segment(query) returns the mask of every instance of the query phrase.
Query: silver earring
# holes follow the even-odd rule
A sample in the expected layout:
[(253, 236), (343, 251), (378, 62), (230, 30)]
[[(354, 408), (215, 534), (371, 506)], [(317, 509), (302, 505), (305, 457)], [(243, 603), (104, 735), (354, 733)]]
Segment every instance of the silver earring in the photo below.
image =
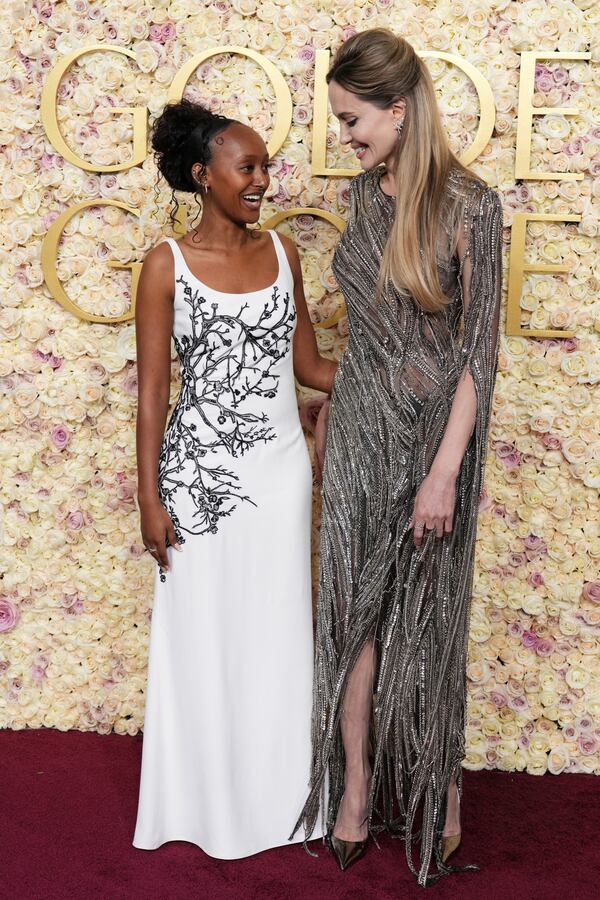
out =
[(399, 140), (403, 127), (404, 123), (404, 119), (400, 120), (398, 119), (394, 121), (394, 127), (397, 133), (397, 136)]

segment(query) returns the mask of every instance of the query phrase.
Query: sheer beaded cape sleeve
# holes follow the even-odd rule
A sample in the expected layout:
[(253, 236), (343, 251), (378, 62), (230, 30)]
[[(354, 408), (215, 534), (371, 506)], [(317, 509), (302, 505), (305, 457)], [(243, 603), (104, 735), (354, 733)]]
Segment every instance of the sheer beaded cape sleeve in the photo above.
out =
[[(370, 739), (373, 774), (369, 804), (370, 830), (389, 830), (404, 837), (407, 863), (422, 885), (451, 870), (440, 858), (448, 783), (458, 777), (464, 753), (464, 714), (466, 694), (466, 655), (478, 506), (483, 477), (496, 366), (501, 282), (501, 205), (495, 192), (458, 172), (448, 181), (452, 202), (452, 247), (459, 231), (458, 254), (440, 254), (440, 280), (449, 300), (448, 308), (433, 316), (423, 312), (413, 299), (391, 291), (377, 297), (377, 284), (383, 251), (395, 212), (395, 202), (381, 191), (378, 171), (359, 175), (352, 181), (350, 217), (335, 254), (333, 269), (348, 306), (349, 340), (336, 376), (332, 399), (324, 474), (313, 718), (313, 758), (310, 792), (300, 818), (310, 835), (321, 807), (327, 829), (333, 827), (344, 788), (344, 754), (340, 731), (346, 683), (366, 643), (373, 642), (375, 663), (373, 716)], [(410, 523), (416, 492), (429, 470), (445, 431), (456, 389), (467, 367), (472, 376), (477, 396), (476, 422), (457, 479), (453, 531), (439, 540), (429, 533), (421, 548), (415, 548)]]

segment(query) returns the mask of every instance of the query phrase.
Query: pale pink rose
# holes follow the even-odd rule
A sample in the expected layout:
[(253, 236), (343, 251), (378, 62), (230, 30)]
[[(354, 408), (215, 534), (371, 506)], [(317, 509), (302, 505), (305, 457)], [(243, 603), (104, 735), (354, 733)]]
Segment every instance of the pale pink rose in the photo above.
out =
[(129, 372), (122, 383), (123, 390), (130, 396), (137, 396), (138, 390), (138, 379), (137, 370), (134, 366)]
[(591, 159), (588, 169), (589, 172), (592, 177), (600, 177), (600, 155), (599, 155)]
[(80, 511), (75, 511), (68, 514), (66, 522), (67, 526), (70, 530), (77, 531), (83, 527), (85, 523), (85, 519), (84, 514)]
[(559, 450), (562, 444), (562, 440), (560, 436), (548, 433), (545, 433), (541, 438), (542, 444), (549, 449), (554, 450)]
[(520, 711), (528, 708), (528, 702), (526, 697), (522, 695), (518, 696), (512, 697), (508, 700), (508, 706), (516, 711)]
[(523, 645), (528, 648), (534, 648), (537, 646), (539, 639), (536, 633), (529, 630), (523, 631), (522, 641)]
[(313, 46), (306, 45), (300, 48), (297, 54), (298, 58), (303, 61), (309, 63), (314, 61), (315, 57), (315, 51)]
[(39, 21), (45, 24), (52, 16), (54, 9), (54, 5), (46, 0), (35, 0), (32, 4), (32, 11)]
[(31, 674), (32, 680), (38, 684), (43, 680), (46, 675), (46, 671), (45, 668), (39, 665), (35, 665), (32, 667)]
[(167, 41), (174, 40), (176, 37), (177, 33), (175, 24), (169, 21), (162, 23), (161, 29), (162, 35), (162, 39), (163, 43)]
[(586, 732), (591, 730), (593, 726), (593, 722), (588, 716), (583, 716), (578, 718), (574, 724), (577, 729), (581, 732)]
[(527, 203), (531, 198), (531, 191), (529, 185), (523, 182), (517, 186), (515, 190), (516, 196), (520, 203)]
[(533, 534), (530, 534), (525, 537), (523, 542), (526, 549), (533, 550), (545, 550), (546, 546), (544, 540), (540, 537)]
[(550, 69), (546, 66), (538, 63), (535, 70), (535, 86), (536, 90), (545, 93), (555, 87), (555, 82)]
[(518, 745), (523, 749), (527, 749), (530, 745), (530, 738), (526, 735), (522, 734), (519, 739), (518, 741)]
[(19, 622), (20, 616), (20, 612), (17, 606), (12, 601), (7, 598), (0, 598), (0, 633), (6, 632), (12, 629)]
[(134, 496), (136, 491), (136, 486), (134, 482), (130, 481), (125, 481), (118, 485), (117, 491), (117, 495), (119, 499), (123, 501), (127, 501), (131, 500)]
[(583, 149), (584, 144), (583, 140), (581, 136), (575, 136), (564, 145), (563, 150), (568, 157), (577, 156), (581, 154)]
[(585, 582), (583, 586), (582, 595), (585, 600), (596, 603), (600, 603), (600, 582), (596, 581), (592, 582)]
[(294, 123), (302, 125), (308, 124), (312, 119), (312, 111), (309, 106), (303, 105), (299, 105), (294, 107), (293, 118)]
[(525, 564), (527, 560), (525, 554), (516, 552), (511, 552), (508, 556), (508, 563), (510, 567), (516, 568), (521, 566)]
[(555, 84), (560, 85), (566, 85), (569, 81), (569, 73), (564, 67), (558, 66), (553, 70), (552, 75)]
[(74, 604), (67, 608), (64, 612), (65, 616), (74, 616), (79, 615), (85, 611), (84, 604), (81, 599), (77, 599)]
[(592, 755), (598, 750), (599, 744), (596, 738), (589, 734), (581, 734), (578, 739), (578, 744), (580, 751), (583, 755)]
[(569, 724), (563, 728), (563, 734), (566, 740), (570, 742), (577, 738), (577, 734), (576, 730), (573, 725)]
[(153, 24), (150, 28), (148, 38), (149, 41), (162, 42), (162, 27), (158, 24)]
[(519, 622), (515, 621), (510, 623), (507, 628), (507, 632), (514, 637), (521, 638), (523, 631), (523, 627)]
[(546, 657), (550, 656), (554, 648), (554, 640), (551, 638), (544, 638), (539, 640), (535, 648), (537, 656)]
[(53, 211), (45, 214), (42, 218), (42, 222), (46, 230), (48, 230), (53, 221), (61, 214), (57, 211)]
[(343, 40), (346, 41), (357, 33), (356, 27), (352, 26), (345, 26), (342, 30), (343, 36)]
[(501, 691), (497, 690), (493, 690), (491, 693), (490, 698), (492, 702), (497, 708), (501, 708), (505, 706), (507, 701), (506, 695)]
[(527, 581), (531, 586), (535, 587), (539, 587), (545, 584), (544, 578), (541, 572), (535, 571), (530, 573), (527, 577)]
[(70, 431), (66, 425), (57, 425), (52, 430), (51, 434), (52, 440), (56, 447), (60, 450), (64, 449), (68, 445), (70, 438)]
[(577, 338), (572, 337), (570, 338), (566, 338), (560, 342), (560, 346), (564, 352), (572, 352), (577, 350), (578, 344)]

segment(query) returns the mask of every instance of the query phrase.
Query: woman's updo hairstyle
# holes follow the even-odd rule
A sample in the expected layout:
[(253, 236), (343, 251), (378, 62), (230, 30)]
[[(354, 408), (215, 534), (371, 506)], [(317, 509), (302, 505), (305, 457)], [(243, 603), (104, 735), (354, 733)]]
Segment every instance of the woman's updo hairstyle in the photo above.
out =
[(236, 121), (214, 113), (199, 104), (183, 99), (178, 102), (167, 105), (154, 123), (151, 141), (159, 171), (173, 191), (197, 193), (201, 185), (192, 176), (192, 166), (196, 163), (206, 166), (210, 162), (212, 155), (211, 143), (216, 136)]

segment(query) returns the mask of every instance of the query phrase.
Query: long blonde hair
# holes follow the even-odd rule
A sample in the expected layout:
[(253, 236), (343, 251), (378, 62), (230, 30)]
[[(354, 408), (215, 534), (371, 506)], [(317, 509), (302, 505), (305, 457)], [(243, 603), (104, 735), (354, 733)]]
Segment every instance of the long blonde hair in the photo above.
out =
[(355, 35), (346, 41), (337, 52), (327, 76), (327, 83), (333, 80), (348, 91), (380, 108), (387, 108), (400, 98), (405, 98), (406, 110), (397, 148), (398, 162), (395, 168), (396, 212), (384, 251), (380, 275), (380, 288), (390, 279), (399, 292), (411, 295), (426, 312), (437, 312), (449, 302), (440, 285), (437, 264), (443, 216), (453, 218), (452, 203), (448, 195), (447, 184), (451, 170), (457, 170), (474, 181), (480, 180), (462, 165), (450, 150), (441, 122), (433, 85), (429, 72), (408, 42), (384, 28), (375, 28)]

